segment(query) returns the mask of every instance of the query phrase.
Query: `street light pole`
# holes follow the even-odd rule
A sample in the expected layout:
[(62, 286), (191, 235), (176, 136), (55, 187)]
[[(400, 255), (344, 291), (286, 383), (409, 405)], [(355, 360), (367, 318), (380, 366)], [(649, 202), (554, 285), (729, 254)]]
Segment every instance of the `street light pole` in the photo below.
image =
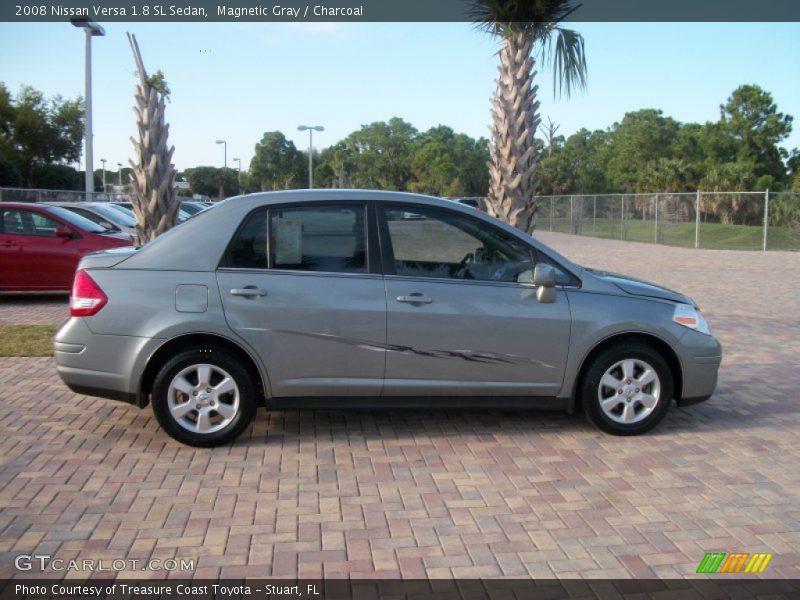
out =
[(92, 109), (91, 51), (91, 37), (96, 36), (105, 36), (105, 30), (99, 25), (90, 19), (86, 18), (77, 18), (70, 20), (74, 26), (84, 29), (85, 35), (85, 156), (85, 189), (87, 200), (91, 199), (91, 195), (94, 191), (93, 154)]
[(226, 140), (218, 140), (217, 139), (216, 144), (223, 144), (224, 146), (224, 168), (227, 169), (227, 144)]
[(237, 163), (238, 163), (237, 174), (237, 183), (239, 187), (239, 193), (241, 193), (241, 182), (240, 178), (241, 170), (241, 159), (239, 158), (233, 158), (232, 160)]
[(216, 140), (216, 144), (223, 144), (224, 148), (224, 166), (222, 174), (220, 180), (220, 189), (219, 194), (220, 200), (224, 198), (225, 195), (224, 184), (225, 173), (227, 169), (227, 140)]
[(302, 131), (309, 130), (309, 189), (313, 189), (313, 131), (324, 131), (324, 127), (319, 125), (314, 126), (298, 125), (298, 131)]
[[(118, 162), (117, 165), (119, 170), (118, 171), (118, 181), (119, 187), (122, 188), (122, 163)], [(119, 190), (122, 191), (121, 189)]]
[(100, 161), (102, 164), (102, 190), (104, 194), (106, 190), (106, 164), (107, 160), (101, 157)]

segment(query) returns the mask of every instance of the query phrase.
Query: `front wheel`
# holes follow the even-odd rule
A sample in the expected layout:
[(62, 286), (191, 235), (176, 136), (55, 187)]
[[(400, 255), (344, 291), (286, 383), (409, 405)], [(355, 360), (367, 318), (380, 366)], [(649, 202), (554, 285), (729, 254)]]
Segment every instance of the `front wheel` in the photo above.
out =
[(213, 348), (195, 348), (184, 351), (166, 363), (160, 370), (154, 382), (152, 403), (153, 411), (162, 428), (171, 436), (181, 442), (192, 446), (203, 447), (217, 446), (233, 441), (249, 425), (255, 414), (256, 389), (251, 375), (229, 353)]
[(602, 430), (615, 435), (636, 435), (644, 433), (656, 426), (667, 415), (673, 396), (673, 380), (670, 368), (660, 354), (650, 347), (642, 344), (614, 345), (598, 355), (587, 371), (581, 390), (581, 400), (588, 419)]

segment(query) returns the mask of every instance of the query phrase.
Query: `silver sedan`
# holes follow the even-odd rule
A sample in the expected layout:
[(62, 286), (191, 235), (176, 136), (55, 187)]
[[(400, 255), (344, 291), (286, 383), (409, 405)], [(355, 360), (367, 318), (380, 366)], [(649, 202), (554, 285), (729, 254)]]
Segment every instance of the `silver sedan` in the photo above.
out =
[(602, 431), (622, 435), (645, 433), (663, 419), (673, 402), (683, 406), (709, 398), (715, 388), (722, 351), (695, 303), (685, 295), (648, 283), (576, 265), (530, 236), (471, 208), (434, 198), (394, 192), (319, 190), (257, 194), (228, 199), (138, 249), (121, 249), (85, 256), (77, 271), (70, 301), (71, 317), (55, 336), (55, 356), (60, 377), (75, 392), (125, 401), (142, 408), (149, 404), (165, 431), (183, 443), (208, 447), (232, 441), (250, 424), (259, 403), (272, 410), (316, 407), (475, 406), (540, 408), (574, 411), (579, 407)]

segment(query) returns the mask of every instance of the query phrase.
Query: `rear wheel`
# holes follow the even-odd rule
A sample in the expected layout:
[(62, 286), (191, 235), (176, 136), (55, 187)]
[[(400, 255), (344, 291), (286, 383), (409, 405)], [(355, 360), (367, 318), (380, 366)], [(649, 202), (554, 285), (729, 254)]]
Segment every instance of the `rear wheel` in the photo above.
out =
[(256, 387), (250, 373), (238, 363), (236, 359), (224, 351), (214, 348), (194, 348), (182, 352), (164, 365), (156, 377), (153, 389), (153, 411), (162, 428), (172, 437), (185, 444), (201, 447), (217, 446), (233, 441), (247, 427), (254, 417), (256, 402)]
[(604, 431), (617, 435), (635, 435), (644, 433), (657, 425), (667, 415), (673, 396), (673, 378), (669, 366), (659, 353), (650, 347), (642, 344), (614, 345), (600, 353), (589, 367), (584, 378), (581, 393), (582, 404), (589, 420)]

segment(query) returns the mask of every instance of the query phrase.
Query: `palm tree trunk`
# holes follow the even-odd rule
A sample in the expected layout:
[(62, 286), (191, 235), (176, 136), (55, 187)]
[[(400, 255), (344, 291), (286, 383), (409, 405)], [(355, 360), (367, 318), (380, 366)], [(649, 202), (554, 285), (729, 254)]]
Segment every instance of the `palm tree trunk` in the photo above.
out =
[(538, 86), (534, 86), (534, 61), (531, 54), (534, 41), (527, 36), (517, 33), (504, 37), (503, 46), (499, 53), (500, 60), (496, 90), (492, 100), (492, 158), (489, 163), (490, 179), (488, 206), (490, 214), (526, 232), (533, 232), (538, 206), (534, 197), (536, 169), (538, 159), (534, 145), (534, 136), (540, 122), (536, 97)]
[(147, 76), (135, 37), (129, 34), (129, 39), (134, 55), (140, 80), (136, 87), (135, 96), (136, 105), (134, 108), (139, 140), (131, 139), (136, 152), (136, 162), (129, 161), (132, 167), (131, 182), (134, 192), (132, 203), (135, 215), (138, 244), (142, 245), (173, 227), (176, 221), (180, 204), (175, 195), (174, 184), (176, 173), (172, 160), (174, 147), (167, 147), (169, 127), (165, 120), (165, 102), (164, 95), (154, 88)]

